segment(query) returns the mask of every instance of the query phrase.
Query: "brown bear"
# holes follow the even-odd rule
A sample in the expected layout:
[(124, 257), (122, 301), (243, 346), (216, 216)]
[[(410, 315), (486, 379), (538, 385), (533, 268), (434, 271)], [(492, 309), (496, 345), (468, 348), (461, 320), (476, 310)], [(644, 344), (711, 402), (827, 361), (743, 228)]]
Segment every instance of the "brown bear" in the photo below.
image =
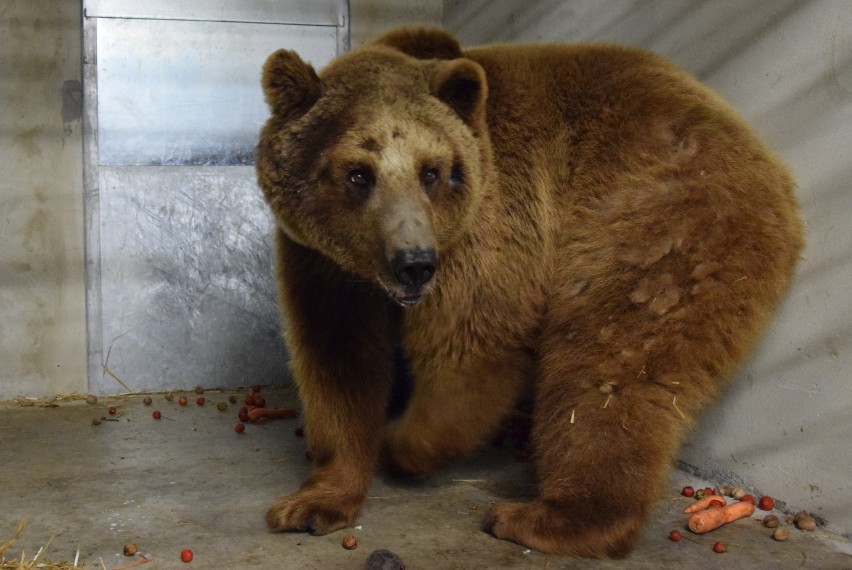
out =
[[(484, 527), (494, 535), (544, 552), (593, 557), (618, 557), (628, 553), (697, 412), (713, 401), (756, 342), (791, 280), (803, 241), (793, 182), (788, 172), (727, 104), (695, 79), (658, 56), (637, 49), (602, 45), (494, 45), (465, 50), (445, 31), (418, 28), (397, 30), (335, 59), (318, 74), (292, 51), (277, 50), (266, 61), (261, 80), (272, 115), (262, 130), (256, 158), (258, 180), (276, 220), (278, 274), (290, 363), (302, 403), (314, 471), (299, 491), (276, 501), (266, 516), (272, 530), (324, 534), (353, 523), (379, 464), (402, 473), (428, 473), (474, 450), (493, 433), (527, 389), (535, 393), (531, 439), (540, 495), (533, 502), (496, 504), (487, 515)], [(386, 419), (397, 345), (409, 360), (413, 387), (409, 403), (397, 420)]]

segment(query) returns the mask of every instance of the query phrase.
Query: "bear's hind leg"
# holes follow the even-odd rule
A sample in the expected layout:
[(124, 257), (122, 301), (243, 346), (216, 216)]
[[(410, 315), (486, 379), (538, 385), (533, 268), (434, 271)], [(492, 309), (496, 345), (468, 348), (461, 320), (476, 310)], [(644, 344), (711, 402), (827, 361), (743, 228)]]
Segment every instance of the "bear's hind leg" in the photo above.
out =
[(543, 552), (590, 557), (621, 557), (629, 552), (658, 490), (658, 486), (665, 478), (688, 422), (679, 415), (672, 394), (663, 388), (626, 389), (605, 394), (597, 387), (570, 396), (557, 385), (540, 393), (534, 418), (533, 436), (541, 492), (539, 498), (531, 503), (498, 504), (489, 512), (485, 527), (497, 537), (511, 540)]
[[(632, 292), (630, 276), (589, 290), (583, 295), (555, 307), (542, 336), (532, 435), (541, 496), (530, 504), (497, 504), (489, 514), (485, 527), (497, 536), (546, 552), (587, 557), (616, 557), (628, 554), (649, 509), (660, 490), (695, 413), (711, 401), (753, 343), (768, 314), (769, 298), (758, 299), (766, 284), (753, 280), (741, 280), (720, 271), (716, 280), (708, 280), (665, 310), (639, 302), (645, 300)], [(665, 301), (670, 275), (684, 274), (672, 265), (653, 302)], [(581, 308), (570, 303), (588, 303)]]

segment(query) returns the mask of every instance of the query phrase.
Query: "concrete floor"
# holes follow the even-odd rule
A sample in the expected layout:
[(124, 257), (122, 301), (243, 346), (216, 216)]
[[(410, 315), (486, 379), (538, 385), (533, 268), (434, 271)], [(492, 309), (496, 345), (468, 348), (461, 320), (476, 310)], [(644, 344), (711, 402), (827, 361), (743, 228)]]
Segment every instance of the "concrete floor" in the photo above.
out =
[[(294, 490), (310, 471), (303, 440), (294, 435), (299, 419), (278, 419), (248, 426), (243, 434), (233, 432), (237, 404), (222, 412), (215, 407), (231, 393), (206, 392), (206, 406), (198, 407), (192, 392), (185, 408), (154, 394), (152, 406), (144, 406), (141, 396), (103, 398), (94, 406), (76, 398), (0, 404), (0, 542), (12, 536), (17, 520), (29, 520), (23, 536), (5, 555), (8, 562), (25, 551), (29, 557), (54, 537), (40, 560), (73, 560), (79, 547), (81, 567), (115, 569), (142, 560), (123, 556), (123, 544), (133, 542), (150, 561), (144, 568), (209, 568), (360, 569), (371, 551), (381, 547), (399, 554), (409, 569), (578, 568), (599, 569), (692, 568), (852, 569), (849, 541), (820, 529), (808, 534), (792, 528), (790, 541), (777, 543), (757, 520), (742, 520), (702, 536), (688, 534), (677, 544), (667, 539), (670, 530), (686, 525), (682, 510), (691, 500), (678, 496), (681, 486), (710, 484), (674, 470), (666, 497), (659, 502), (631, 557), (618, 561), (585, 561), (546, 556), (494, 538), (478, 530), (490, 502), (529, 495), (533, 488), (531, 464), (517, 460), (515, 451), (490, 447), (427, 480), (414, 483), (377, 477), (355, 527), (321, 537), (298, 534), (270, 534), (262, 516), (274, 497)], [(263, 390), (269, 406), (294, 406), (297, 402), (291, 390)], [(93, 417), (107, 416), (108, 406), (117, 406), (117, 420), (92, 425)], [(346, 533), (357, 536), (357, 550), (343, 550), (341, 540)], [(180, 562), (179, 552), (190, 547), (196, 556), (190, 566)], [(718, 540), (728, 543), (728, 553), (715, 554), (711, 546)], [(152, 410), (161, 410), (164, 419), (153, 420)]]

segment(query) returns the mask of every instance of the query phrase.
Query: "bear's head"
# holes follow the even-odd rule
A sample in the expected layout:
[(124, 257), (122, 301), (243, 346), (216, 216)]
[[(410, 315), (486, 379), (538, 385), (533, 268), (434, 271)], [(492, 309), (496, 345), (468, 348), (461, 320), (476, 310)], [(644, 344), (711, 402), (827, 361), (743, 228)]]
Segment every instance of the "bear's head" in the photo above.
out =
[(330, 258), (345, 271), (378, 284), (403, 306), (416, 303), (434, 282), (442, 259), (469, 230), (492, 172), (486, 120), (486, 75), (480, 65), (462, 57), (456, 40), (440, 30), (408, 29), (389, 33), (375, 42), (337, 58), (318, 74), (293, 51), (280, 50), (270, 55), (263, 68), (262, 84), (271, 115), (262, 130), (256, 158), (258, 180), (280, 229), (291, 239)]

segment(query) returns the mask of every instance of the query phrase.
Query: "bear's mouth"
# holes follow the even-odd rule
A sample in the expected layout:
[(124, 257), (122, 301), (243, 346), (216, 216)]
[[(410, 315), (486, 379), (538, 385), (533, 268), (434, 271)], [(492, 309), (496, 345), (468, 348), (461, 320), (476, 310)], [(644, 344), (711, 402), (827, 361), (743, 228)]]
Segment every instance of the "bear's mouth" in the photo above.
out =
[(394, 291), (390, 294), (394, 300), (403, 307), (416, 305), (423, 298), (423, 293), (422, 289), (417, 291)]

